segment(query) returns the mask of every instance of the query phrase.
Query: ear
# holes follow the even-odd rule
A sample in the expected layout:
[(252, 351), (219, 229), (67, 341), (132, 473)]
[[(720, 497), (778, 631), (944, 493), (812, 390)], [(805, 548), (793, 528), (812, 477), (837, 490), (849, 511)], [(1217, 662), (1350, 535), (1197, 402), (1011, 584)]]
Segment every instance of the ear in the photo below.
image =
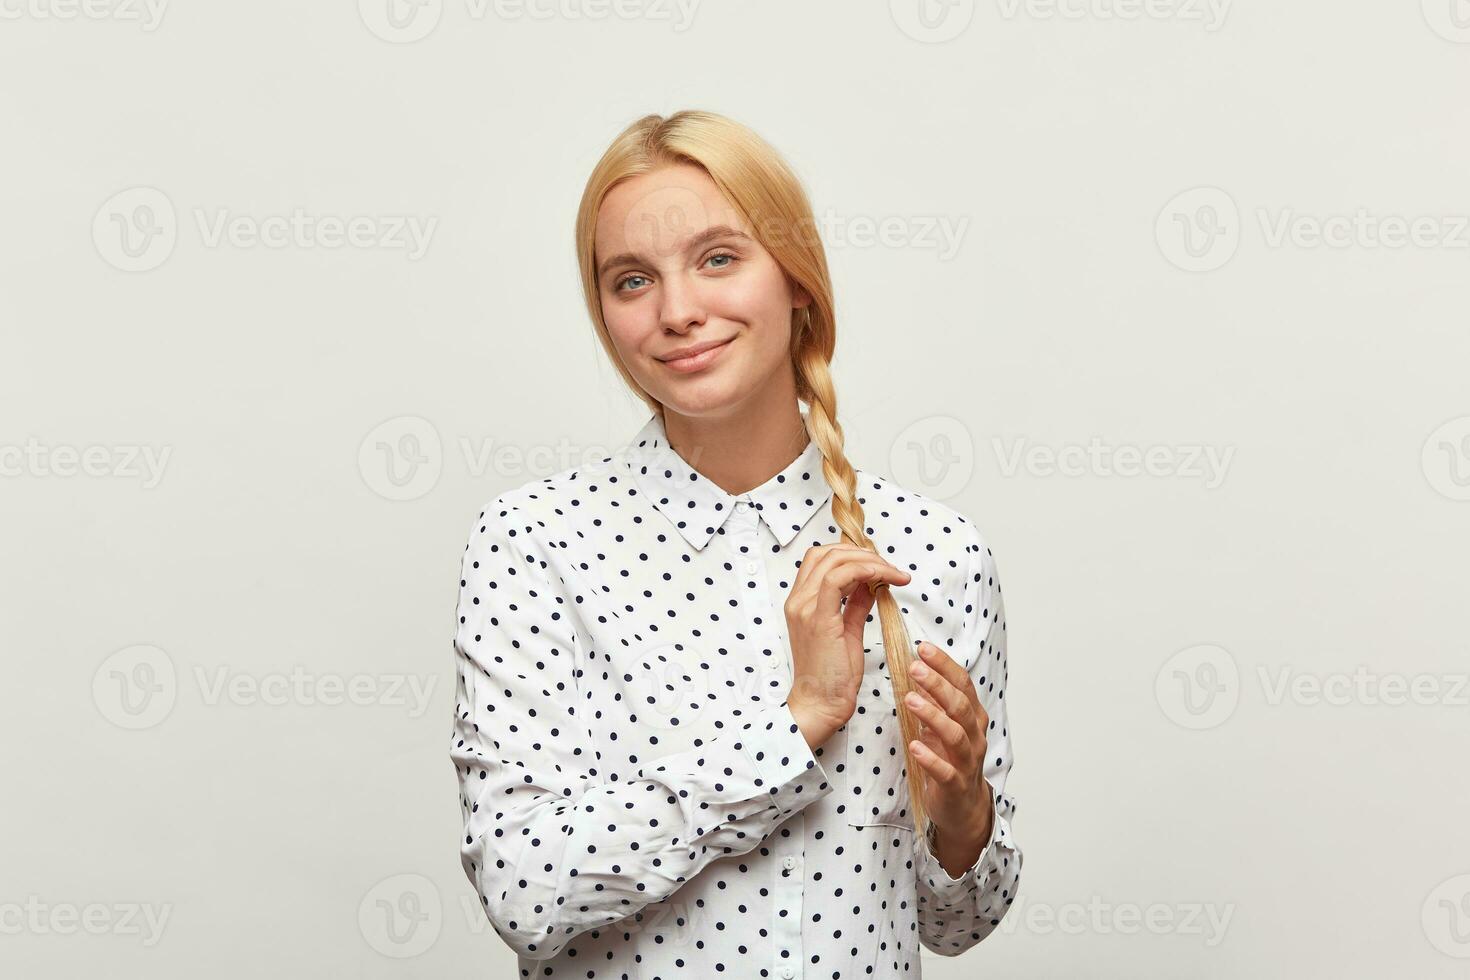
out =
[(810, 305), (812, 301), (811, 295), (799, 284), (795, 284), (793, 292), (792, 309), (798, 309), (806, 307)]

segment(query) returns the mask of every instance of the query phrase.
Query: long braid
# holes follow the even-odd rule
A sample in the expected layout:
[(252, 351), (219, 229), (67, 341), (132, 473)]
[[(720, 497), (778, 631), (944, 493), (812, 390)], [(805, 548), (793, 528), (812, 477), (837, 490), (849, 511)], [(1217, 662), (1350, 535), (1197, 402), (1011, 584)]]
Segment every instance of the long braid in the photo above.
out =
[[(831, 508), (833, 517), (846, 543), (878, 553), (878, 549), (864, 530), (865, 516), (856, 491), (856, 473), (845, 455), (842, 429), (836, 418), (836, 397), (827, 360), (812, 344), (800, 348), (796, 369), (809, 398), (808, 431), (823, 456), (823, 474), (833, 490)], [(915, 832), (922, 836), (927, 833), (927, 814), (924, 809), (922, 769), (913, 758), (908, 743), (918, 738), (919, 722), (905, 702), (906, 693), (916, 689), (908, 671), (916, 652), (888, 583), (870, 583), (880, 624), (901, 729)]]

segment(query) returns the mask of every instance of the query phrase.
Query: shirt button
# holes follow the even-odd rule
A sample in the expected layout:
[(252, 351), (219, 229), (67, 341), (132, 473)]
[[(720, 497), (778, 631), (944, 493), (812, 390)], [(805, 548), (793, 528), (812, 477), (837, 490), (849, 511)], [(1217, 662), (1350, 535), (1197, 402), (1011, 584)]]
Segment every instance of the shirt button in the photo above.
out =
[(790, 980), (794, 975), (794, 971), (790, 966), (782, 967), (781, 976), (786, 980)]
[(758, 563), (754, 561), (746, 562), (745, 570), (747, 574), (756, 574), (759, 568)]
[(796, 863), (794, 857), (788, 856), (784, 858), (783, 864), (786, 869), (793, 869)]

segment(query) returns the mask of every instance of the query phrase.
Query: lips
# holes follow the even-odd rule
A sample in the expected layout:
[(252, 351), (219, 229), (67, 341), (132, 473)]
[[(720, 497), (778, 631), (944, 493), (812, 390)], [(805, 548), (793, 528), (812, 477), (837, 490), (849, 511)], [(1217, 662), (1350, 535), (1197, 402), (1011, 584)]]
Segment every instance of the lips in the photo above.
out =
[(666, 363), (670, 363), (696, 356), (706, 351), (723, 345), (729, 342), (729, 339), (697, 345), (691, 349), (674, 356), (659, 358)]
[(692, 373), (701, 371), (722, 356), (724, 351), (737, 339), (733, 337), (725, 341), (715, 343), (711, 345), (699, 345), (703, 348), (694, 353), (661, 362), (670, 370), (680, 373)]

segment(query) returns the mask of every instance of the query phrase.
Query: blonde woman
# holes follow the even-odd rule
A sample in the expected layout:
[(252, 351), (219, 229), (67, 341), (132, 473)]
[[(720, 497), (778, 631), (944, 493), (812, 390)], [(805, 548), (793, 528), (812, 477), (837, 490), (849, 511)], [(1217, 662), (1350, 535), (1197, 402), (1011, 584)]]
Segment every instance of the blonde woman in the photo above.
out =
[(961, 514), (848, 462), (829, 366), (837, 342), (833, 299), (824, 253), (804, 190), (777, 153), (746, 127), (711, 112), (642, 117), (618, 136), (591, 173), (577, 218), (576, 243), (587, 307), (610, 361), (653, 414), (619, 453), (500, 494), (474, 520), (463, 557), (455, 645), (458, 681), (452, 747), (463, 807), (462, 864), (499, 936), (518, 953), (521, 976), (645, 980), (693, 976), (850, 978), (920, 976), (920, 947), (952, 957), (988, 936), (1014, 900), (1022, 859), (1009, 827), (1016, 803), (1002, 792), (1012, 761), (1003, 700), (1007, 669), (1004, 610), (994, 560), (977, 528)]

